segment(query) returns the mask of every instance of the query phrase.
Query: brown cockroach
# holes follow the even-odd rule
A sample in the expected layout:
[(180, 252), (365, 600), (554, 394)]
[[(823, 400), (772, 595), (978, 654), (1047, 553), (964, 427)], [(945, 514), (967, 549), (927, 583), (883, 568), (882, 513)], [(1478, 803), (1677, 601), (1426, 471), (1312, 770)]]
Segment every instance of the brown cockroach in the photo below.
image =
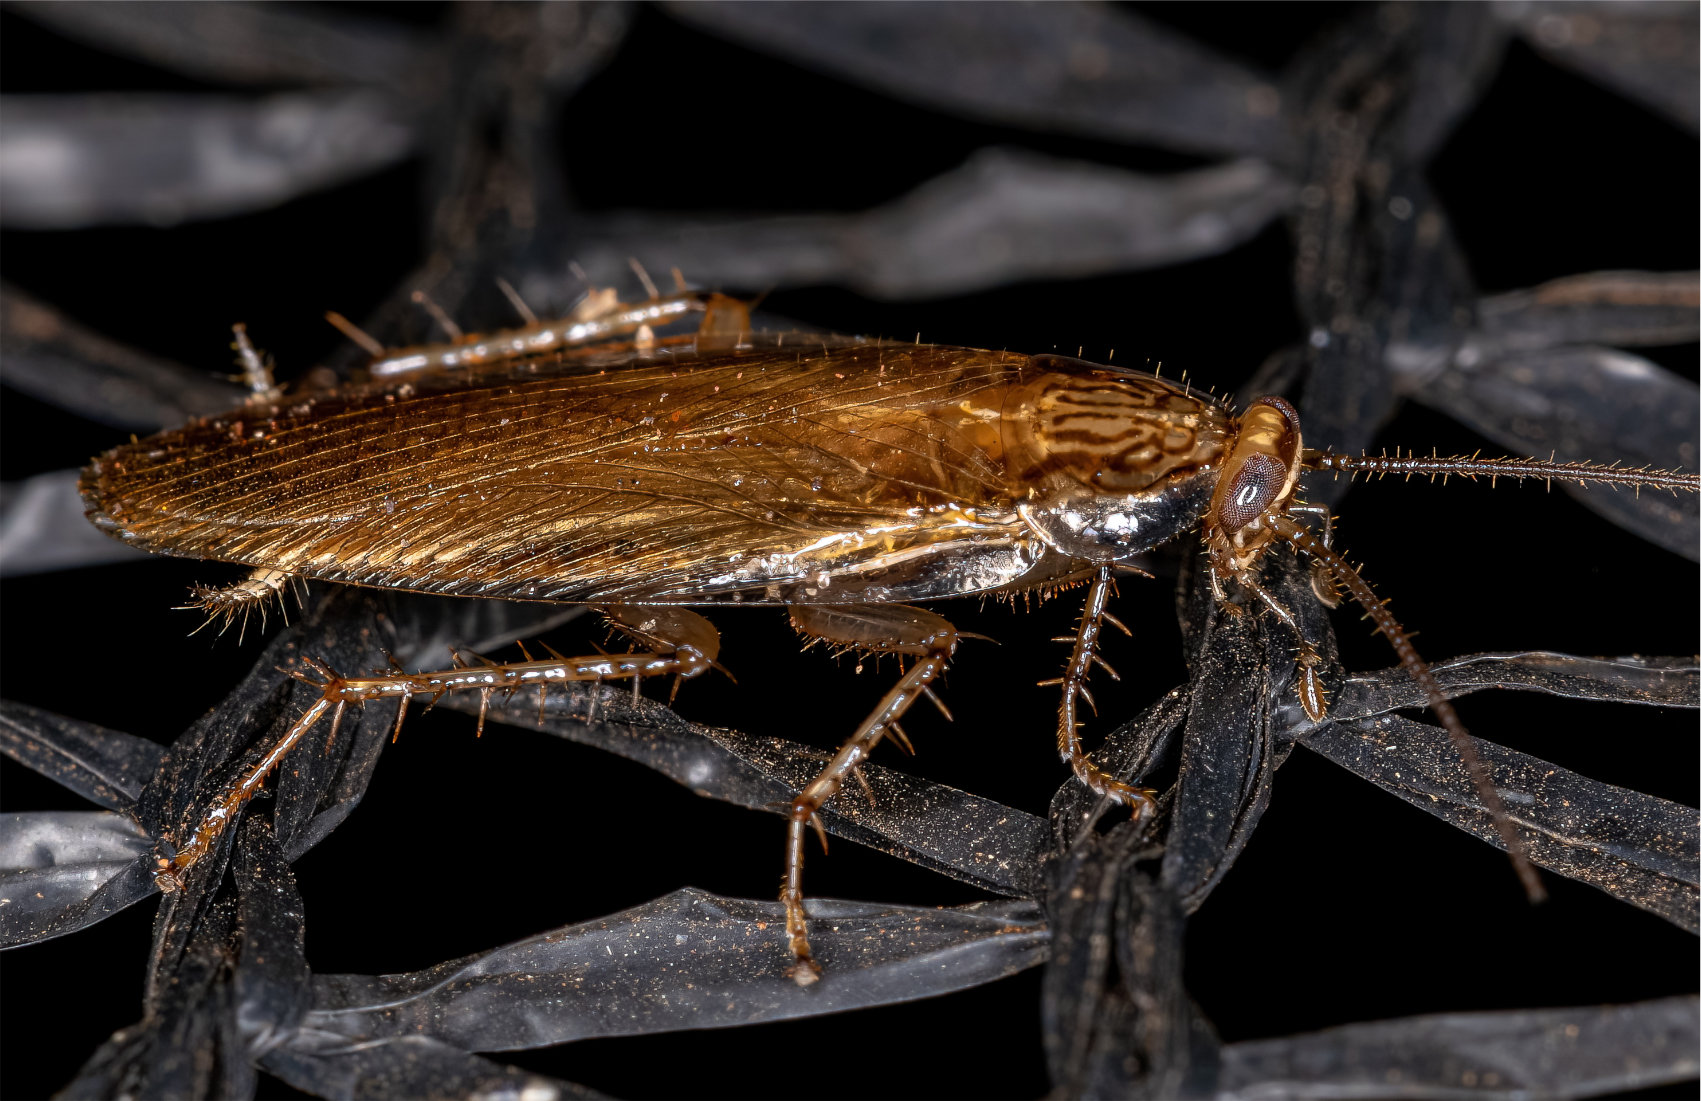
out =
[[(398, 696), (398, 731), (410, 697), (479, 691), (481, 724), (492, 693), (561, 682), (696, 676), (716, 666), (720, 636), (690, 605), (782, 605), (805, 638), (910, 661), (906, 670), (815, 779), (789, 801), (783, 901), (795, 980), (815, 982), (801, 881), (806, 833), (882, 738), (907, 741), (898, 721), (941, 675), (963, 634), (920, 602), (969, 594), (1010, 594), (1086, 582), (1087, 599), (1061, 685), (1057, 748), (1081, 784), (1145, 816), (1157, 793), (1104, 771), (1083, 748), (1077, 711), (1096, 653), (1115, 574), (1140, 554), (1198, 529), (1216, 599), (1293, 621), (1259, 579), (1262, 559), (1280, 543), (1297, 549), (1364, 607), (1456, 742), (1532, 898), (1542, 889), (1458, 717), (1396, 619), (1331, 544), (1328, 513), (1295, 497), (1303, 471), (1535, 479), (1697, 492), (1696, 475), (1539, 460), (1348, 455), (1305, 449), (1296, 410), (1280, 397), (1262, 398), (1238, 416), (1219, 401), (1153, 375), (1061, 357), (788, 333), (751, 333), (739, 302), (685, 293), (629, 306), (603, 298), (566, 321), (391, 353), (374, 343), (369, 380), (333, 391), (279, 396), (265, 388), (245, 408), (112, 450), (87, 467), (81, 485), (90, 519), (110, 535), (148, 550), (254, 566), (250, 581), (197, 595), (201, 607), (231, 616), (305, 578), (421, 592), (591, 604), (639, 645), (633, 654), (465, 664), (444, 671), (349, 677), (315, 664), (321, 697), (159, 860), (164, 889), (209, 851), (278, 761), (329, 711), (337, 723), (349, 702)], [(1297, 692), (1314, 721), (1328, 710), (1314, 655), (1301, 653)], [(658, 339), (649, 326), (698, 310), (705, 315), (695, 335)]]

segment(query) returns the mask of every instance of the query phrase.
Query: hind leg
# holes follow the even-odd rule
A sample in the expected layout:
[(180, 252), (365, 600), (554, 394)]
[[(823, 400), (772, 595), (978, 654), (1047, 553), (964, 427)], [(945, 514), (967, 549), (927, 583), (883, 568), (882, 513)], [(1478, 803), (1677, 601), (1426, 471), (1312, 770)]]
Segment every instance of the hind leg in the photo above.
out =
[(540, 709), (547, 686), (572, 682), (593, 682), (661, 676), (692, 678), (715, 667), (719, 635), (708, 621), (686, 609), (613, 606), (600, 609), (613, 626), (647, 648), (632, 654), (566, 657), (552, 653), (551, 660), (498, 663), (482, 659), (470, 664), (456, 655), (452, 669), (412, 674), (398, 668), (366, 677), (345, 677), (309, 657), (303, 660), (319, 679), (297, 671), (290, 674), (319, 690), (320, 696), (284, 734), (261, 751), (206, 801), (171, 857), (160, 859), (155, 881), (164, 890), (176, 889), (184, 873), (209, 853), (273, 771), (329, 711), (333, 715), (333, 734), (348, 705), (383, 698), (400, 699), (394, 730), (399, 735), (409, 702), (417, 695), (436, 699), (449, 692), (468, 691), (480, 693), (479, 731), (482, 735), (487, 707), (494, 692), (510, 694), (524, 688), (538, 689)]

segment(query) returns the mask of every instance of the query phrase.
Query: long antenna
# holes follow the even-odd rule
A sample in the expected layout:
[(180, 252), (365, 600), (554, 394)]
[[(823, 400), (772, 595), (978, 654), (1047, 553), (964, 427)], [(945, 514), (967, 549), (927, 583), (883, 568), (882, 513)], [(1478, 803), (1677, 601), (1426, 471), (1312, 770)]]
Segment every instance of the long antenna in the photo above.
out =
[(1301, 461), (1304, 469), (1380, 477), (1392, 475), (1438, 477), (1486, 478), (1492, 483), (1502, 478), (1571, 482), (1581, 485), (1604, 485), (1637, 489), (1647, 488), (1680, 492), (1701, 492), (1701, 475), (1651, 468), (1519, 458), (1483, 458), (1479, 456), (1419, 457), (1413, 454), (1345, 455), (1331, 452), (1306, 450)]
[(1442, 724), (1466, 768), (1485, 810), (1489, 813), (1531, 903), (1544, 901), (1546, 892), (1487, 769), (1476, 752), (1474, 742), (1453, 707), (1398, 621), (1354, 568), (1309, 531), (1284, 513), (1271, 516), (1269, 524), (1276, 533), (1320, 563), (1351, 593), (1393, 647), (1403, 667), (1424, 692), (1429, 707)]

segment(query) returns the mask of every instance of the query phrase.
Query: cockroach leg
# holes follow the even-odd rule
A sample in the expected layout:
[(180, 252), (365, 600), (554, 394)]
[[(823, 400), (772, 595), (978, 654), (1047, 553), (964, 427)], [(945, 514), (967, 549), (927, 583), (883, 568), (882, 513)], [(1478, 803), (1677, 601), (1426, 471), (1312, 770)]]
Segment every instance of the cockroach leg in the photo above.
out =
[(1299, 514), (1317, 517), (1321, 527), (1320, 541), (1324, 547), (1332, 549), (1333, 527), (1334, 517), (1327, 506), (1315, 505), (1295, 500), (1287, 506), (1286, 510), (1290, 515)]
[(1240, 587), (1263, 603), (1277, 619), (1297, 634), (1299, 630), (1298, 624), (1290, 611), (1256, 580), (1251, 571), (1235, 575), (1235, 581)]
[(1233, 614), (1239, 614), (1243, 609), (1229, 600), (1227, 591), (1223, 586), (1220, 573), (1214, 565), (1206, 568), (1206, 574), (1213, 598), (1218, 607)]
[(161, 890), (168, 893), (181, 887), (184, 873), (214, 848), (220, 837), (256, 792), (277, 763), (313, 728), (326, 711), (334, 708), (340, 721), (344, 701), (327, 694), (313, 704), (257, 761), (220, 792), (212, 807), (195, 827), (188, 838), (170, 858), (159, 857), (154, 878)]
[(222, 790), (172, 858), (160, 860), (156, 881), (164, 891), (179, 887), (183, 873), (210, 852), (279, 762), (310, 732), (327, 710), (335, 709), (337, 724), (347, 703), (394, 697), (400, 700), (393, 736), (399, 736), (409, 700), (415, 695), (437, 695), (454, 691), (480, 692), (480, 733), (491, 692), (561, 683), (655, 676), (694, 677), (712, 668), (712, 659), (686, 641), (674, 646), (641, 653), (502, 663), (485, 660), (471, 667), (457, 657), (453, 668), (439, 672), (381, 674), (369, 677), (344, 677), (309, 657), (302, 661), (323, 680), (314, 680), (306, 673), (294, 670), (291, 675), (319, 689), (322, 694), (284, 734)]
[[(1322, 722), (1327, 716), (1327, 692), (1316, 669), (1322, 664), (1322, 657), (1301, 635), (1298, 623), (1287, 607), (1257, 581), (1249, 571), (1235, 576), (1236, 583), (1260, 601), (1276, 618), (1290, 629), (1299, 640), (1296, 656), (1298, 676), (1294, 687), (1303, 708), (1312, 722)], [(1323, 568), (1314, 558), (1313, 564)]]
[(1327, 718), (1328, 700), (1327, 691), (1316, 669), (1322, 663), (1322, 658), (1310, 644), (1302, 641), (1296, 652), (1298, 678), (1295, 685), (1302, 707), (1313, 723), (1321, 723)]
[(789, 803), (785, 879), (781, 897), (786, 913), (786, 929), (794, 962), (789, 974), (799, 986), (809, 986), (820, 978), (820, 968), (811, 955), (802, 888), (805, 830), (812, 825), (827, 842), (817, 812), (839, 792), (847, 776), (853, 776), (874, 748), (918, 698), (929, 691), (953, 654), (960, 636), (951, 623), (930, 611), (902, 605), (793, 605), (790, 609), (793, 625), (804, 634), (824, 641), (871, 652), (907, 654), (917, 659), (822, 770)]
[(1096, 652), (1105, 616), (1105, 606), (1113, 587), (1113, 568), (1102, 564), (1097, 570), (1089, 587), (1072, 654), (1063, 676), (1047, 683), (1061, 685), (1063, 689), (1057, 728), (1057, 744), (1060, 757), (1069, 764), (1076, 778), (1092, 792), (1130, 807), (1137, 817), (1150, 814), (1155, 808), (1156, 790), (1123, 782), (1094, 762), (1082, 746), (1076, 701), (1078, 696), (1096, 709), (1085, 683), (1094, 664), (1102, 664)]
[[(662, 651), (692, 651), (712, 666), (719, 654), (720, 642), (718, 630), (704, 617), (688, 609), (674, 606), (605, 605), (596, 607), (612, 628), (624, 634), (642, 647)], [(560, 657), (550, 649), (551, 656)]]
[[(1322, 563), (1311, 558), (1310, 581), (1313, 592), (1325, 606), (1332, 609), (1339, 606), (1341, 597), (1332, 575)], [(1295, 501), (1289, 505), (1287, 511), (1291, 514), (1303, 514), (1316, 518), (1321, 528), (1320, 538), (1324, 547), (1332, 548), (1334, 517), (1328, 507)]]
[[(455, 326), (448, 343), (391, 350), (380, 349), (366, 369), (372, 378), (382, 380), (400, 378), (420, 372), (456, 370), (521, 357), (535, 356), (578, 348), (649, 330), (649, 335), (640, 341), (653, 347), (672, 342), (689, 342), (697, 337), (656, 338), (652, 330), (681, 320), (693, 313), (710, 313), (710, 302), (719, 302), (724, 296), (686, 292), (636, 303), (621, 303), (612, 288), (591, 291), (566, 318), (540, 321), (488, 334), (464, 334)], [(726, 298), (718, 319), (710, 319), (711, 342), (726, 329), (748, 332), (748, 310), (735, 300)], [(454, 323), (420, 291), (415, 300), (433, 313), (440, 325)], [(332, 322), (369, 351), (373, 350), (344, 319), (331, 318)], [(742, 308), (744, 320), (741, 325), (735, 317)], [(738, 344), (736, 337), (726, 348)]]
[(291, 582), (300, 583), (302, 579), (290, 572), (257, 567), (243, 580), (226, 587), (193, 586), (189, 604), (178, 606), (182, 610), (200, 610), (208, 617), (192, 634), (198, 632), (222, 617), (221, 635), (227, 631), (236, 620), (240, 619), (239, 642), (244, 636), (249, 615), (256, 611), (260, 613), (262, 631), (265, 627), (268, 605), (275, 599), (287, 623), (287, 596), (292, 591)]

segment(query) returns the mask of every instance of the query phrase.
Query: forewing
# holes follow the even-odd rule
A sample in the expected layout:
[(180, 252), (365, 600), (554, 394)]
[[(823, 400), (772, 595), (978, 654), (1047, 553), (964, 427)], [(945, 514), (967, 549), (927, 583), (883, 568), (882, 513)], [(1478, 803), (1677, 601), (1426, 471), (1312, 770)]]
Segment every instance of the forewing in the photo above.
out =
[(961, 538), (966, 515), (979, 534), (1014, 539), (1018, 530), (994, 421), (977, 412), (1028, 364), (1027, 356), (960, 349), (774, 336), (747, 350), (704, 355), (664, 351), (645, 358), (594, 353), (506, 363), (480, 373), (345, 390), (206, 420), (111, 452), (85, 472), (82, 491), (96, 525), (147, 549), (270, 567), (337, 581), (456, 594), (566, 600), (781, 599), (778, 588), (812, 578), (812, 554), (902, 555)]

